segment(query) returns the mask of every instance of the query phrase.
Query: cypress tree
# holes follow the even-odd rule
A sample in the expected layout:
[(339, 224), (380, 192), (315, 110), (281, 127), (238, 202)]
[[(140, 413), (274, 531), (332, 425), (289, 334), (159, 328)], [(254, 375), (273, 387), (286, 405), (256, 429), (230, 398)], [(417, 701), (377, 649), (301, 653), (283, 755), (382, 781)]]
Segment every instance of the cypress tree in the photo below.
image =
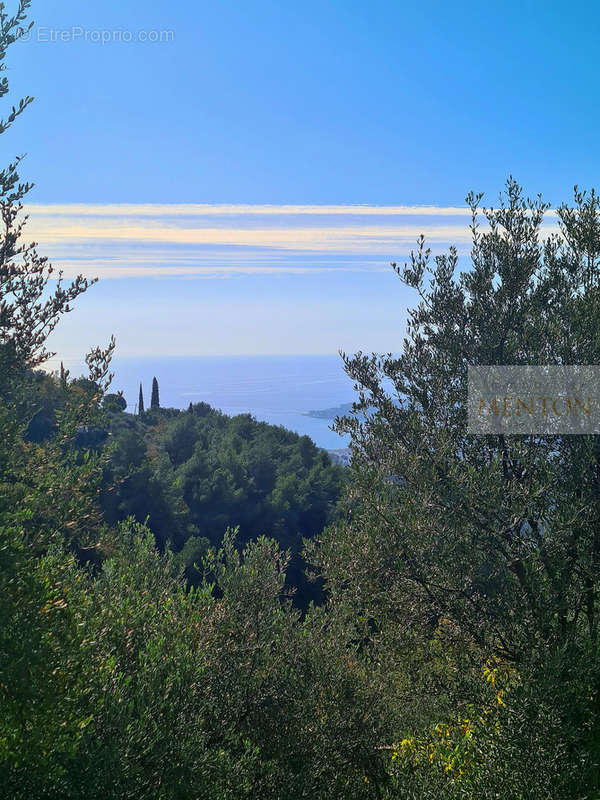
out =
[(139, 394), (138, 410), (138, 414), (141, 415), (144, 413), (144, 399), (143, 394), (142, 383), (140, 383)]
[(67, 374), (64, 368), (64, 364), (61, 360), (60, 369), (60, 383), (62, 390), (66, 389), (67, 385)]
[(154, 377), (152, 385), (151, 402), (151, 409), (156, 409), (160, 408), (159, 395), (159, 389), (158, 382), (156, 377)]

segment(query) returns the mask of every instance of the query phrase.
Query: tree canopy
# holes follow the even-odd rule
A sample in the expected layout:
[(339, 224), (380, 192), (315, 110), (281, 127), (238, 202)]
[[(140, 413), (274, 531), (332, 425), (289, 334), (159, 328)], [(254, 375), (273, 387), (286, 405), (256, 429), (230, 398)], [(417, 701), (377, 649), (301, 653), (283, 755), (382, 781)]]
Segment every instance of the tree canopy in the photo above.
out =
[[(174, 800), (454, 798), (464, 800), (565, 800), (597, 797), (600, 789), (600, 700), (598, 634), (600, 575), (600, 464), (598, 436), (471, 434), (467, 428), (467, 371), (470, 364), (599, 364), (600, 201), (594, 192), (575, 191), (574, 203), (557, 208), (559, 231), (543, 228), (548, 208), (540, 198), (529, 200), (511, 178), (498, 208), (480, 210), (481, 196), (470, 195), (473, 244), (469, 266), (462, 270), (456, 249), (432, 259), (423, 239), (407, 265), (393, 268), (416, 297), (401, 352), (343, 357), (359, 393), (351, 413), (336, 424), (351, 435), (351, 475), (335, 465), (308, 439), (242, 415), (230, 418), (200, 402), (184, 412), (160, 407), (156, 378), (149, 410), (127, 415), (121, 393), (108, 393), (114, 341), (87, 354), (88, 375), (77, 378), (38, 370), (48, 356), (47, 337), (91, 281), (81, 276), (66, 287), (32, 245), (24, 245), (23, 200), (29, 185), (20, 183), (18, 159), (0, 174), (0, 517), (0, 773), (5, 797)], [(0, 72), (8, 50), (25, 32), (29, 0), (21, 0), (12, 16), (0, 2)], [(325, 592), (311, 594), (301, 574), (303, 556)], [(0, 133), (17, 120), (31, 100), (25, 97), (0, 124)], [(9, 91), (6, 76), (0, 77), (0, 98)], [(303, 602), (293, 607), (291, 586)]]

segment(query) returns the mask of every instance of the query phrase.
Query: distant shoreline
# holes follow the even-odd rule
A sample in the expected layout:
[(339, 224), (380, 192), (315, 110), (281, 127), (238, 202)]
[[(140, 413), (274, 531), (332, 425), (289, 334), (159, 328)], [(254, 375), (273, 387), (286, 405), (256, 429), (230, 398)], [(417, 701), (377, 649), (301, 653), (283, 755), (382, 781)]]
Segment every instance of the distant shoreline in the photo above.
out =
[(306, 416), (319, 419), (324, 419), (333, 420), (337, 417), (347, 415), (351, 410), (354, 403), (347, 403), (335, 407), (319, 410), (311, 410), (302, 414)]

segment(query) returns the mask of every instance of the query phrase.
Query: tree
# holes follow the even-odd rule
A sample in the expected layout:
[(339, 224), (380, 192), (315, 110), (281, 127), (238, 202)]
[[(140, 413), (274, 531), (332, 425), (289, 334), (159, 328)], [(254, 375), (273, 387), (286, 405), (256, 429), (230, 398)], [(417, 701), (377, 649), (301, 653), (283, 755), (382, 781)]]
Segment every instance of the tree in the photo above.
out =
[(106, 410), (120, 412), (125, 411), (127, 407), (127, 403), (121, 391), (117, 393), (104, 395), (103, 406)]
[[(480, 228), (480, 196), (470, 195), (473, 243), (470, 269), (458, 275), (458, 252), (453, 248), (432, 260), (422, 238), (408, 266), (392, 265), (402, 281), (419, 295), (419, 303), (411, 313), (401, 354), (344, 356), (346, 371), (360, 389), (352, 416), (337, 421), (338, 431), (351, 434), (353, 482), (347, 496), (345, 520), (333, 527), (313, 554), (334, 595), (359, 619), (369, 621), (363, 632), (367, 640), (380, 642), (393, 675), (412, 653), (428, 652), (435, 629), (443, 620), (461, 652), (472, 657), (476, 675), (489, 663), (500, 663), (519, 674), (521, 704), (512, 705), (513, 727), (522, 731), (522, 737), (497, 754), (495, 770), (487, 774), (489, 794), (505, 763), (523, 779), (520, 796), (545, 796), (527, 792), (531, 760), (540, 757), (533, 742), (545, 741), (548, 776), (563, 758), (555, 796), (583, 796), (597, 792), (598, 731), (600, 724), (598, 629), (600, 612), (600, 444), (596, 436), (471, 436), (467, 430), (467, 372), (469, 364), (600, 364), (600, 202), (597, 194), (575, 191), (574, 205), (557, 209), (560, 234), (544, 235), (542, 225), (548, 205), (524, 197), (521, 188), (511, 179), (499, 207), (482, 211), (488, 229)], [(458, 705), (464, 701), (464, 682), (439, 688)], [(420, 695), (414, 683), (414, 706), (424, 705), (432, 684), (430, 673)]]
[(64, 365), (62, 360), (60, 366), (60, 375), (59, 377), (61, 389), (65, 391), (67, 387), (67, 380), (69, 372), (65, 370)]
[(156, 409), (160, 408), (159, 391), (158, 380), (154, 376), (152, 385), (151, 404), (151, 409)]
[(144, 408), (144, 399), (143, 392), (142, 383), (140, 383), (139, 391), (138, 412), (139, 416), (143, 415), (145, 409)]
[[(55, 273), (47, 258), (38, 255), (35, 243), (23, 244), (21, 240), (27, 219), (23, 214), (22, 200), (31, 188), (31, 184), (20, 182), (18, 170), (22, 157), (18, 157), (0, 172), (0, 218), (2, 222), (2, 241), (0, 249), (0, 388), (6, 388), (10, 376), (43, 363), (52, 355), (45, 348), (46, 341), (62, 315), (70, 311), (72, 302), (95, 282), (79, 275), (68, 285), (63, 285), (62, 272)], [(8, 47), (24, 35), (33, 23), (24, 29), (27, 12), (31, 0), (19, 0), (16, 13), (11, 16), (0, 5), (0, 72), (6, 72), (5, 56)], [(28, 96), (18, 103), (4, 120), (0, 120), (0, 134), (8, 129), (34, 99)], [(4, 97), (10, 89), (5, 75), (0, 82), (0, 98)]]
[[(67, 384), (65, 373), (60, 391), (54, 377), (32, 371), (49, 357), (46, 345), (48, 335), (71, 308), (71, 302), (94, 282), (80, 276), (65, 287), (46, 260), (38, 255), (34, 244), (21, 244), (26, 218), (22, 218), (22, 201), (31, 185), (18, 182), (19, 159), (0, 172), (0, 213), (3, 225), (0, 237), (0, 676), (0, 772), (20, 783), (16, 772), (24, 773), (52, 747), (63, 756), (72, 745), (78, 727), (64, 705), (66, 684), (74, 685), (77, 655), (64, 619), (48, 613), (65, 588), (64, 574), (74, 569), (77, 557), (93, 563), (100, 550), (99, 541), (107, 529), (101, 524), (96, 503), (101, 472), (96, 458), (75, 448), (77, 432), (94, 421), (100, 398), (109, 380), (108, 369), (115, 341), (105, 350), (96, 348), (86, 357), (93, 394)], [(13, 17), (6, 13), (4, 3), (0, 3), (0, 72), (5, 71), (6, 48), (22, 37), (29, 0), (21, 0)], [(44, 394), (48, 391), (60, 395), (58, 413), (35, 431), (33, 423), (45, 410)], [(53, 652), (74, 670), (63, 680), (50, 666)], [(0, 124), (3, 133), (32, 101), (26, 97)], [(5, 76), (0, 81), (0, 98), (8, 92), (8, 83)], [(16, 794), (4, 785), (7, 795)]]

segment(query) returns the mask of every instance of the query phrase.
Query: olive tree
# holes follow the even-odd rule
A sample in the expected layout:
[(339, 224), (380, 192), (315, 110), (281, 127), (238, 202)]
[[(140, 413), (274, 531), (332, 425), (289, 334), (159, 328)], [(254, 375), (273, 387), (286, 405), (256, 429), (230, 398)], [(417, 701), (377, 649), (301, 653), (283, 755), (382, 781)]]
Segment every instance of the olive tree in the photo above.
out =
[[(521, 709), (531, 722), (546, 703), (558, 731), (562, 725), (566, 745), (553, 751), (578, 751), (583, 785), (594, 776), (598, 757), (595, 733), (599, 722), (598, 637), (600, 574), (600, 443), (595, 435), (473, 435), (467, 429), (468, 365), (599, 364), (600, 360), (600, 206), (598, 195), (575, 190), (574, 204), (560, 206), (546, 225), (550, 207), (539, 197), (529, 200), (511, 178), (497, 208), (481, 209), (481, 195), (470, 195), (472, 246), (469, 268), (460, 270), (457, 248), (433, 258), (423, 238), (406, 266), (392, 265), (401, 280), (418, 296), (400, 353), (344, 356), (346, 370), (359, 392), (351, 416), (337, 420), (338, 430), (351, 435), (353, 481), (347, 495), (345, 520), (331, 529), (311, 555), (334, 597), (364, 623), (363, 636), (381, 647), (391, 671), (421, 670), (422, 684), (408, 684), (408, 695), (428, 719), (448, 713), (443, 698), (457, 708), (482, 699), (475, 689), (464, 688), (463, 670), (480, 671), (495, 658), (529, 682), (529, 701)], [(424, 669), (433, 635), (442, 623), (448, 632), (447, 647), (455, 651), (462, 670), (436, 689), (432, 688), (431, 663)], [(531, 699), (533, 684), (541, 687), (536, 700)]]

